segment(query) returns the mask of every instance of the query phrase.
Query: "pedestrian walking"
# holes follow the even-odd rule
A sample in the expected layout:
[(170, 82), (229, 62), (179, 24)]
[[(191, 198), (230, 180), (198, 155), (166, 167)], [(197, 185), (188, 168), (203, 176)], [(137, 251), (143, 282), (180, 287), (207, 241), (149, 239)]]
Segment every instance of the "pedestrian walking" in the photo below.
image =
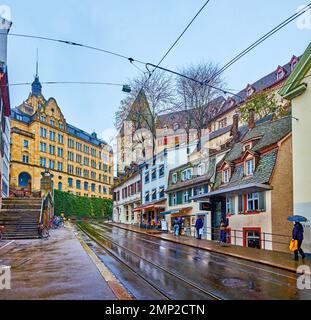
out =
[(197, 234), (197, 239), (201, 240), (203, 231), (203, 221), (201, 217), (200, 217), (196, 220), (196, 224), (195, 226)]
[(297, 240), (298, 243), (297, 250), (294, 251), (294, 258), (297, 262), (299, 259), (299, 254), (301, 255), (302, 259), (305, 259), (305, 255), (304, 252), (301, 247), (304, 237), (304, 230), (302, 224), (299, 222), (295, 222), (294, 228), (293, 229), (292, 236), (293, 240)]
[(182, 232), (183, 226), (183, 218), (181, 217), (178, 218), (179, 228), (179, 235), (180, 237)]
[(180, 219), (176, 218), (174, 220), (174, 230), (175, 236), (179, 236), (179, 232), (180, 228), (179, 220)]
[(226, 245), (227, 241), (227, 229), (225, 224), (222, 220), (220, 227), (220, 244), (222, 245)]

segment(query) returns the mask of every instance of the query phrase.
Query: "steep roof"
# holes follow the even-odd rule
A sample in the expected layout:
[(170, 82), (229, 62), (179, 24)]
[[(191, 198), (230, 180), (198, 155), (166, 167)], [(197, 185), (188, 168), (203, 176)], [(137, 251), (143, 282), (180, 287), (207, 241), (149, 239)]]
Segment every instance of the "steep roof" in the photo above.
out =
[[(225, 113), (235, 108), (246, 101), (248, 97), (247, 94), (247, 87), (246, 87), (235, 95), (231, 100), (233, 99), (234, 103), (229, 100), (225, 100), (222, 96), (217, 98), (209, 103), (207, 107), (209, 109), (208, 111), (209, 117), (208, 121), (212, 121), (219, 117)], [(282, 66), (281, 67), (285, 73), (281, 80), (277, 78), (277, 69), (266, 75), (250, 85), (258, 92), (272, 87), (276, 85), (285, 81), (291, 75), (292, 71), (291, 66), (291, 62), (289, 62)], [(171, 127), (177, 122), (183, 122), (187, 113), (192, 111), (190, 110), (188, 111), (181, 111), (170, 113), (165, 114), (159, 116), (161, 126), (167, 125)], [(227, 128), (222, 129), (226, 134), (226, 130), (231, 130)], [(221, 135), (221, 132), (218, 133)], [(214, 134), (217, 135), (217, 133)]]
[(262, 156), (259, 160), (258, 165), (256, 171), (254, 175), (250, 177), (246, 177), (244, 174), (244, 164), (235, 167), (231, 178), (229, 183), (225, 185), (221, 186), (222, 175), (221, 171), (216, 174), (216, 180), (213, 189), (229, 188), (237, 186), (241, 186), (246, 184), (255, 183), (265, 184), (269, 183), (271, 177), (274, 169), (277, 157), (277, 150), (274, 150)]
[[(67, 123), (66, 125), (66, 129), (67, 133), (87, 142), (99, 147), (103, 144), (108, 144), (103, 140), (98, 138), (93, 135), (86, 132), (72, 125)], [(11, 119), (17, 120), (27, 124), (31, 124), (35, 119), (37, 117), (37, 113), (33, 114), (35, 115), (30, 116), (24, 113), (18, 108), (17, 107), (12, 110), (11, 115)]]
[(273, 121), (267, 121), (255, 126), (252, 130), (248, 130), (241, 139), (241, 142), (234, 144), (233, 148), (227, 155), (225, 160), (232, 162), (239, 159), (243, 153), (243, 145), (245, 141), (251, 140), (255, 138), (260, 138), (254, 145), (250, 151), (257, 152), (264, 148), (271, 146), (279, 141), (289, 133), (291, 132), (292, 126), (291, 117), (286, 117)]
[[(169, 186), (166, 191), (168, 193), (179, 190), (191, 187), (196, 185), (200, 185), (209, 183), (211, 179), (214, 175), (216, 171), (216, 156), (214, 156), (209, 159), (207, 173), (201, 176), (194, 176), (191, 180), (181, 181), (181, 171), (185, 170), (185, 169), (193, 167), (193, 163), (190, 162), (184, 165), (174, 169), (170, 171), (169, 178)], [(171, 183), (172, 179), (172, 175), (175, 173), (179, 174), (178, 175), (178, 181), (175, 185)]]
[(216, 175), (215, 182), (213, 188), (214, 190), (221, 189), (225, 189), (252, 183), (264, 184), (268, 184), (271, 178), (276, 162), (278, 150), (277, 147), (267, 153), (261, 154), (261, 151), (275, 144), (280, 141), (290, 133), (292, 129), (292, 124), (291, 117), (286, 117), (273, 121), (266, 121), (257, 125), (252, 129), (247, 131), (241, 138), (240, 142), (234, 144), (232, 149), (228, 152), (223, 161), (233, 162), (241, 159), (244, 153), (243, 148), (243, 144), (248, 141), (255, 139), (252, 148), (248, 151), (258, 154), (258, 161), (254, 175), (250, 176), (244, 176), (244, 163), (236, 165), (233, 170), (229, 183), (222, 185), (222, 172), (218, 171)]

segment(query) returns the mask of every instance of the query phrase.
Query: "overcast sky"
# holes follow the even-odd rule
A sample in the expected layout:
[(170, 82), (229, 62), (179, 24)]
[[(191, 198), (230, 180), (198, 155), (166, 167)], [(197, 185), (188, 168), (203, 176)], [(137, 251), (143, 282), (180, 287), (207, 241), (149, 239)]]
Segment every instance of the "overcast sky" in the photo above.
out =
[[(157, 63), (205, 1), (201, 0), (127, 0), (118, 1), (98, 0), (55, 0), (51, 1), (33, 0), (3, 0), (0, 4), (5, 4), (11, 7), (13, 26), (10, 33), (22, 33), (70, 40), (118, 52), (128, 56), (150, 62)], [(247, 0), (212, 0), (164, 62), (163, 66), (177, 69), (186, 65), (203, 61), (212, 61), (221, 65), (225, 63), (251, 43), (280, 22), (297, 11), (297, 8), (305, 3), (294, 0), (251, 1)], [(129, 79), (136, 76), (139, 72), (125, 60), (99, 52), (45, 41), (19, 38), (11, 36), (9, 40), (8, 59), (10, 83), (32, 82), (35, 72), (36, 49), (39, 48), (39, 73), (41, 81), (95, 81), (119, 83), (127, 83)], [(108, 140), (113, 126), (113, 116), (124, 94), (119, 87), (63, 85), (43, 86), (44, 98), (55, 97), (68, 122), (89, 132), (95, 131)], [(287, 63), (293, 54), (301, 55), (311, 39), (311, 29), (302, 30), (293, 22), (224, 72), (224, 76), (229, 88), (239, 90), (275, 69), (278, 65)], [(30, 91), (30, 86), (10, 88), (12, 108), (26, 99)]]

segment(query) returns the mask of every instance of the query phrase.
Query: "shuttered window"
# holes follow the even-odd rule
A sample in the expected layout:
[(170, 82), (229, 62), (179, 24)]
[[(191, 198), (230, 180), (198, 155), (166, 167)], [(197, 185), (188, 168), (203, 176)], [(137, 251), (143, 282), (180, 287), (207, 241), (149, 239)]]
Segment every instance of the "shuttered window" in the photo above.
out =
[(239, 214), (244, 213), (244, 197), (243, 195), (239, 195), (238, 200), (238, 212)]
[[(246, 212), (244, 211), (251, 212), (265, 212), (266, 210), (266, 192), (258, 192), (256, 193), (250, 193), (242, 195), (239, 195), (238, 200), (238, 213), (240, 214)], [(247, 206), (246, 209), (244, 203), (246, 202)]]
[(267, 211), (266, 210), (266, 194), (265, 192), (261, 192), (260, 194), (259, 192), (259, 210), (263, 212)]

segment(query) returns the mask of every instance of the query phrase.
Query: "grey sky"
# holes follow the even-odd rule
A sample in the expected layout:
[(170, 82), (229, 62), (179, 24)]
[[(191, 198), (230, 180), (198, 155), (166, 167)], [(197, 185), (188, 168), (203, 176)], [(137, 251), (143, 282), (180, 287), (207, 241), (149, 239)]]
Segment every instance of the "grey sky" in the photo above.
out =
[[(11, 32), (38, 35), (71, 40), (115, 51), (145, 61), (157, 63), (186, 25), (205, 1), (201, 0), (124, 0), (120, 1), (92, 0), (41, 1), (37, 0), (7, 0), (1, 3), (11, 6), (13, 25)], [(212, 0), (162, 65), (176, 69), (186, 65), (202, 61), (212, 61), (222, 65), (264, 33), (295, 12), (297, 7), (307, 3), (294, 0), (251, 1), (247, 0)], [(41, 81), (93, 81), (127, 83), (130, 78), (135, 76), (140, 72), (125, 60), (90, 50), (37, 40), (9, 37), (9, 81), (15, 83), (32, 81), (35, 73), (35, 65), (36, 49), (39, 48), (39, 73)], [(124, 95), (119, 87), (63, 85), (43, 86), (43, 92), (46, 98), (55, 97), (69, 123), (90, 132), (95, 130), (106, 138), (113, 125), (113, 115)], [(229, 88), (238, 90), (275, 69), (278, 65), (287, 63), (293, 54), (300, 55), (311, 40), (311, 29), (300, 30), (293, 22), (249, 54), (225, 72), (224, 76)], [(12, 108), (27, 98), (31, 88), (27, 87), (14, 87), (10, 89)]]

